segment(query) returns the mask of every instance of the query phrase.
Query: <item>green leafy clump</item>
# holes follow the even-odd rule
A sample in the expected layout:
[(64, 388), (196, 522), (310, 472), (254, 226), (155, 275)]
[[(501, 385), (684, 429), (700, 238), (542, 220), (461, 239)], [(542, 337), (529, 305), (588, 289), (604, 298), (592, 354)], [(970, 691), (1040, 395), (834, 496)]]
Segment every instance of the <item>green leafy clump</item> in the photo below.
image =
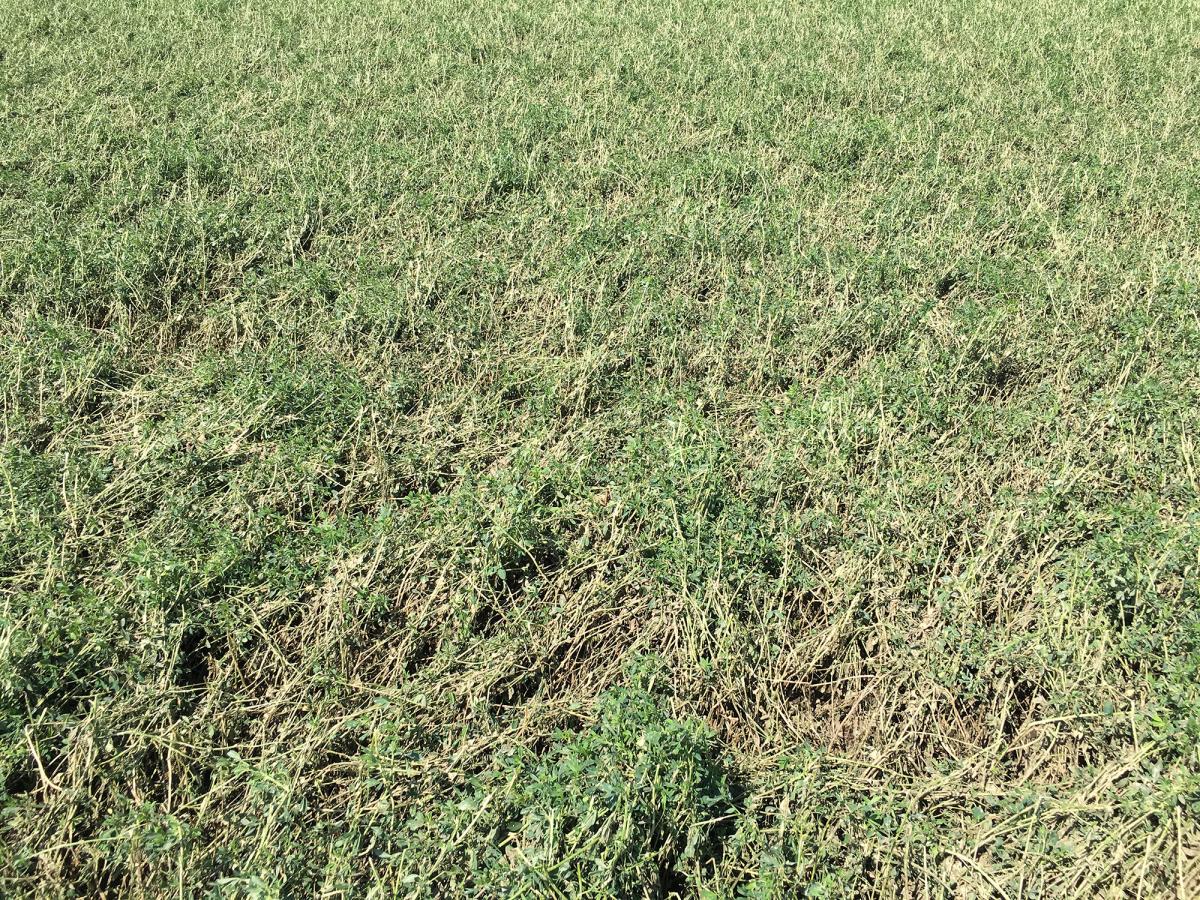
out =
[[(672, 718), (643, 665), (630, 686), (609, 691), (598, 700), (595, 724), (578, 733), (559, 733), (550, 747), (538, 754), (527, 749), (499, 753), (492, 768), (480, 774), (433, 811), (405, 823), (404, 846), (398, 856), (416, 869), (403, 882), (435, 892), (605, 897), (677, 891), (696, 879), (714, 851), (715, 841), (734, 814), (728, 772), (711, 730), (696, 720)], [(418, 861), (432, 854), (442, 864), (427, 871)]]

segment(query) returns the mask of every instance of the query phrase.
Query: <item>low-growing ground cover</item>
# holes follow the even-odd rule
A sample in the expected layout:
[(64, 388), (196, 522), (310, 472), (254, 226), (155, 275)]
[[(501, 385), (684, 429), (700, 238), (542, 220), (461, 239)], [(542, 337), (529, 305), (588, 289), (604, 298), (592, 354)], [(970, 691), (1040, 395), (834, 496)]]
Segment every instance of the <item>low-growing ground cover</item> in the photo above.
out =
[(3, 0), (0, 15), (0, 887), (7, 896), (1184, 897), (1200, 892), (1200, 99), (1200, 8), (1193, 2), (632, 0), (428, 3), (262, 0)]

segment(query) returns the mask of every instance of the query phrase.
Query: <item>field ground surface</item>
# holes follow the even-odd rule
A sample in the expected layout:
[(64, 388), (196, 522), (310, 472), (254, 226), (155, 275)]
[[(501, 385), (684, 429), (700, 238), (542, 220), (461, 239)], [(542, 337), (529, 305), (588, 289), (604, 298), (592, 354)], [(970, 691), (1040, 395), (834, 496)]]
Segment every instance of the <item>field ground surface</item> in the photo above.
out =
[(253, 897), (1197, 897), (1200, 879), (1200, 3), (1165, 0), (527, 0), (368, 0), (0, 0), (0, 891), (8, 896)]

